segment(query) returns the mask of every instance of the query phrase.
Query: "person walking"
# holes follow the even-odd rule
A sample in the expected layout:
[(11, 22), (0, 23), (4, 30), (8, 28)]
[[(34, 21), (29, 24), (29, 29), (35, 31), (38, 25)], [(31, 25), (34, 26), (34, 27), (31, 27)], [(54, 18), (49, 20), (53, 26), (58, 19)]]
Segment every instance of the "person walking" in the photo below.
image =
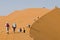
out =
[(24, 34), (26, 30), (24, 28), (23, 32)]
[(13, 29), (14, 34), (17, 26), (16, 23), (13, 23), (12, 27)]
[(22, 28), (20, 28), (19, 27), (18, 32), (22, 32)]
[(28, 25), (29, 29), (31, 26), (29, 23)]
[(8, 22), (7, 21), (5, 25), (7, 34), (9, 34), (9, 28), (10, 26)]
[(23, 28), (23, 33), (27, 32), (26, 31), (24, 27)]

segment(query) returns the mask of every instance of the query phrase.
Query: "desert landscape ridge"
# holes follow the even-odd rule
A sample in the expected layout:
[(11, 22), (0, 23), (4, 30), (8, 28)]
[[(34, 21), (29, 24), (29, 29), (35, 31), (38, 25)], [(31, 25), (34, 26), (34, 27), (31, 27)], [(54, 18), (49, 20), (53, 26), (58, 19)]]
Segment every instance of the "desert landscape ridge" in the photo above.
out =
[(30, 32), (31, 35), (29, 35), (33, 38), (35, 39), (33, 40), (60, 40), (60, 8), (57, 8), (56, 6), (56, 8), (46, 14), (33, 23), (31, 27)]
[[(39, 17), (39, 18), (51, 11), (52, 10), (50, 10), (46, 8), (28, 8), (30, 9), (20, 10), (15, 11), (8, 15), (4, 16), (0, 16), (0, 40), (34, 40), (34, 38), (30, 37), (30, 28), (27, 27), (28, 24), (32, 25), (37, 19), (38, 21), (37, 17)], [(10, 25), (10, 28), (9, 35), (6, 34), (6, 30), (5, 25), (6, 21), (8, 21)], [(15, 35), (12, 31), (12, 24), (15, 22), (17, 25), (16, 32)], [(23, 33), (18, 33), (18, 29), (21, 28), (23, 28), (24, 27), (26, 31), (26, 33), (25, 33), (21, 32)]]

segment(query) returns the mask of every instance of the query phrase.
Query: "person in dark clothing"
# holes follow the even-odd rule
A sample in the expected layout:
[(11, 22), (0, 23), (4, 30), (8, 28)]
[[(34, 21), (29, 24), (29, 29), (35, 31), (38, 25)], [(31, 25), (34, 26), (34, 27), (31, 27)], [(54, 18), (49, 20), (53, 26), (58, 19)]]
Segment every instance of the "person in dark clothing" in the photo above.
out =
[(22, 28), (20, 28), (19, 27), (18, 32), (22, 32)]
[(30, 24), (28, 26), (30, 29)]
[(20, 27), (20, 32), (22, 32), (22, 29)]
[(24, 27), (23, 28), (23, 33), (27, 32), (26, 31)]
[(5, 24), (7, 34), (9, 34), (9, 28), (10, 26), (8, 22)]
[(23, 31), (25, 34), (25, 29)]

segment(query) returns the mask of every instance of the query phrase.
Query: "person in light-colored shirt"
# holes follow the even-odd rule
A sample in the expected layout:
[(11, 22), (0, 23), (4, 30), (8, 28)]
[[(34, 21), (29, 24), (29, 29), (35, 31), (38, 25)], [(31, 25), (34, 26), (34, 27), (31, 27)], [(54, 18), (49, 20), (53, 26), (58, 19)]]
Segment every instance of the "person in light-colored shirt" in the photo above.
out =
[(13, 23), (12, 26), (14, 34), (17, 26), (16, 23)]

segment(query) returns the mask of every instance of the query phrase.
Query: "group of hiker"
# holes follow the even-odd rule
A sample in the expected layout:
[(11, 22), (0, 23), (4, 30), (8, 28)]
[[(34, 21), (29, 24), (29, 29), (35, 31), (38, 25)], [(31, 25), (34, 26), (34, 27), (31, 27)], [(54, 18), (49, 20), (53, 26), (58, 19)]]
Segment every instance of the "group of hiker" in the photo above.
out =
[[(9, 34), (9, 31), (10, 25), (7, 21), (5, 25), (7, 34)], [(12, 27), (14, 34), (17, 26), (16, 23), (14, 23), (13, 22)], [(25, 28), (23, 28), (25, 30), (23, 30), (22, 29), (21, 27), (18, 31), (20, 32), (24, 31), (22, 32), (26, 33), (24, 32), (26, 31)], [(31, 25), (29, 23), (28, 25), (29, 29)], [(39, 15), (37, 18), (39, 19)], [(36, 21), (36, 19), (33, 20)]]
[[(7, 34), (9, 34), (10, 25), (7, 21), (5, 25)], [(12, 27), (14, 34), (17, 26), (16, 23), (14, 23), (13, 22)], [(24, 31), (23, 32), (25, 33), (25, 28), (23, 28), (23, 31), (22, 29), (21, 27), (18, 31), (20, 32)], [(29, 24), (29, 26), (30, 26), (30, 25)]]

